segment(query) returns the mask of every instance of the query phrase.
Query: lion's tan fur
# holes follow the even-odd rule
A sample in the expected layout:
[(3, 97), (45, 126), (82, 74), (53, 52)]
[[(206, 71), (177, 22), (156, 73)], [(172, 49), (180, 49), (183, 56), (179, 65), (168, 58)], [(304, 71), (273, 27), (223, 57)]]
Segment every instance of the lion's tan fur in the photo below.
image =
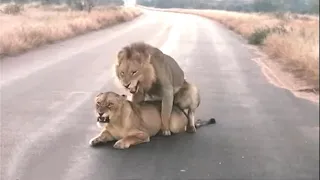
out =
[(188, 132), (195, 132), (194, 116), (196, 107), (187, 106), (186, 104), (182, 107), (182, 102), (185, 103), (185, 99), (188, 99), (185, 92), (189, 92), (186, 94), (198, 94), (193, 99), (200, 102), (200, 97), (198, 93), (198, 89), (193, 85), (189, 84), (184, 77), (184, 72), (176, 61), (170, 56), (164, 53), (159, 49), (143, 42), (135, 42), (124, 47), (118, 52), (117, 63), (115, 70), (117, 79), (121, 82), (122, 86), (129, 90), (132, 95), (132, 101), (138, 103), (143, 101), (147, 98), (153, 100), (162, 100), (161, 109), (161, 119), (162, 125), (161, 129), (163, 135), (170, 135), (169, 124), (170, 115), (174, 104), (178, 105), (183, 109), (188, 110), (188, 117), (189, 121), (188, 126)]
[[(160, 118), (161, 101), (142, 102), (138, 104), (128, 101), (125, 96), (117, 94), (113, 92), (105, 92), (103, 93), (99, 93), (95, 99), (96, 109), (97, 113), (104, 113), (103, 117), (109, 118), (110, 120), (103, 128), (100, 134), (94, 138), (90, 140), (90, 145), (95, 145), (99, 143), (116, 140), (118, 140), (113, 147), (123, 149), (128, 148), (132, 145), (141, 144), (139, 143), (149, 142), (151, 137), (155, 135), (160, 131), (161, 127), (161, 116)], [(180, 110), (175, 107), (172, 112), (170, 122), (170, 128), (171, 132), (176, 133), (180, 133), (185, 131), (186, 127), (188, 121), (186, 116)]]
[(147, 91), (151, 88), (153, 84), (156, 80), (156, 77), (155, 70), (152, 64), (150, 64), (150, 54), (155, 52), (156, 51), (152, 47), (147, 44), (141, 43), (136, 43), (129, 46), (127, 46), (122, 49), (118, 54), (118, 59), (116, 67), (116, 74), (118, 78), (121, 82), (123, 84), (127, 84), (131, 81), (132, 83), (132, 77), (129, 76), (121, 77), (121, 71), (128, 71), (132, 69), (137, 70), (139, 70), (137, 72), (136, 79), (138, 79), (140, 83), (140, 90)]

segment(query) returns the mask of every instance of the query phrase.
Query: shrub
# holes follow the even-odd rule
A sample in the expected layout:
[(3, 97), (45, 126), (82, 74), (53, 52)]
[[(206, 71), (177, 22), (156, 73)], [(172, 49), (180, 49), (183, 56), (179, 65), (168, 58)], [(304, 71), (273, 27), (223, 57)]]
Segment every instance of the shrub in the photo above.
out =
[(255, 29), (255, 31), (249, 36), (248, 41), (250, 44), (259, 45), (263, 44), (265, 39), (272, 33), (276, 33), (282, 35), (287, 33), (288, 31), (283, 24), (281, 24), (272, 28), (270, 28), (268, 27)]
[(24, 8), (20, 5), (13, 3), (5, 5), (3, 9), (3, 13), (13, 15), (19, 14), (23, 9)]
[(271, 29), (268, 27), (264, 28), (259, 28), (257, 29), (249, 36), (248, 41), (250, 44), (258, 45), (261, 45), (269, 34), (271, 33)]

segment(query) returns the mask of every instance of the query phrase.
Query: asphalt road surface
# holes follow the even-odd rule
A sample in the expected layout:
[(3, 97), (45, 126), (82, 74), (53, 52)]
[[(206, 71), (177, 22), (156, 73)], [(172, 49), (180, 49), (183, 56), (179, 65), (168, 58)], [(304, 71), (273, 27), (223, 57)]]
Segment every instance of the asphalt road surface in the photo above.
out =
[[(319, 112), (318, 105), (296, 97), (286, 90), (270, 85), (262, 73), (258, 65), (252, 60), (255, 56), (242, 39), (217, 23), (196, 16), (158, 12), (147, 12), (146, 14), (131, 22), (37, 49), (16, 57), (3, 59), (1, 66), (1, 180), (118, 180), (141, 179), (145, 180), (238, 179), (310, 180), (319, 178)], [(197, 118), (216, 118), (217, 124), (201, 128), (194, 134), (187, 133), (168, 137), (159, 136), (152, 138), (150, 143), (141, 144), (126, 150), (117, 150), (112, 148), (113, 143), (95, 148), (89, 147), (89, 140), (100, 132), (95, 123), (93, 97), (100, 91), (113, 91), (120, 92), (124, 89), (115, 86), (112, 65), (120, 48), (134, 41), (144, 41), (156, 46), (176, 59), (186, 73), (186, 78), (200, 87), (202, 102), (196, 114)]]

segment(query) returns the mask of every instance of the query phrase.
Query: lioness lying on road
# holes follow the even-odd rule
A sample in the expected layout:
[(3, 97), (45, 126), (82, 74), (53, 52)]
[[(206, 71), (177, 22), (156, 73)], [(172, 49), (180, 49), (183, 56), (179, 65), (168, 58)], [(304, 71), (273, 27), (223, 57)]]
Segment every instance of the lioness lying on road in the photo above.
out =
[[(161, 119), (160, 115), (161, 109), (161, 101), (144, 101), (136, 104), (128, 100), (127, 99), (126, 95), (122, 95), (112, 92), (106, 92), (102, 93), (99, 93), (95, 98), (96, 111), (98, 114), (97, 122), (106, 122), (100, 134), (90, 140), (89, 144), (93, 146), (97, 144), (115, 140), (119, 140), (114, 144), (113, 148), (123, 149), (128, 148), (131, 146), (150, 141), (150, 137), (155, 135), (161, 130)], [(170, 131), (174, 133), (180, 133), (185, 131), (188, 123), (188, 118), (185, 113), (175, 106), (173, 106), (170, 122)], [(216, 123), (213, 118), (208, 121), (202, 121), (198, 120), (196, 124), (197, 128), (203, 125)]]

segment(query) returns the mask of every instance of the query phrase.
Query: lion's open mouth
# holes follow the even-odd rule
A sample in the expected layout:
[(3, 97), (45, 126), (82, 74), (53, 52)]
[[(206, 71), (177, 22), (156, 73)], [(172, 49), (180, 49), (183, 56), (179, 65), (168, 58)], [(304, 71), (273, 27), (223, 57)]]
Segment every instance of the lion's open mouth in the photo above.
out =
[(130, 91), (129, 89), (130, 93), (134, 94), (138, 91), (139, 85), (139, 81), (138, 81), (135, 87), (130, 89)]
[(99, 116), (97, 119), (97, 122), (104, 123), (109, 123), (110, 121), (109, 117), (108, 116), (106, 117)]

